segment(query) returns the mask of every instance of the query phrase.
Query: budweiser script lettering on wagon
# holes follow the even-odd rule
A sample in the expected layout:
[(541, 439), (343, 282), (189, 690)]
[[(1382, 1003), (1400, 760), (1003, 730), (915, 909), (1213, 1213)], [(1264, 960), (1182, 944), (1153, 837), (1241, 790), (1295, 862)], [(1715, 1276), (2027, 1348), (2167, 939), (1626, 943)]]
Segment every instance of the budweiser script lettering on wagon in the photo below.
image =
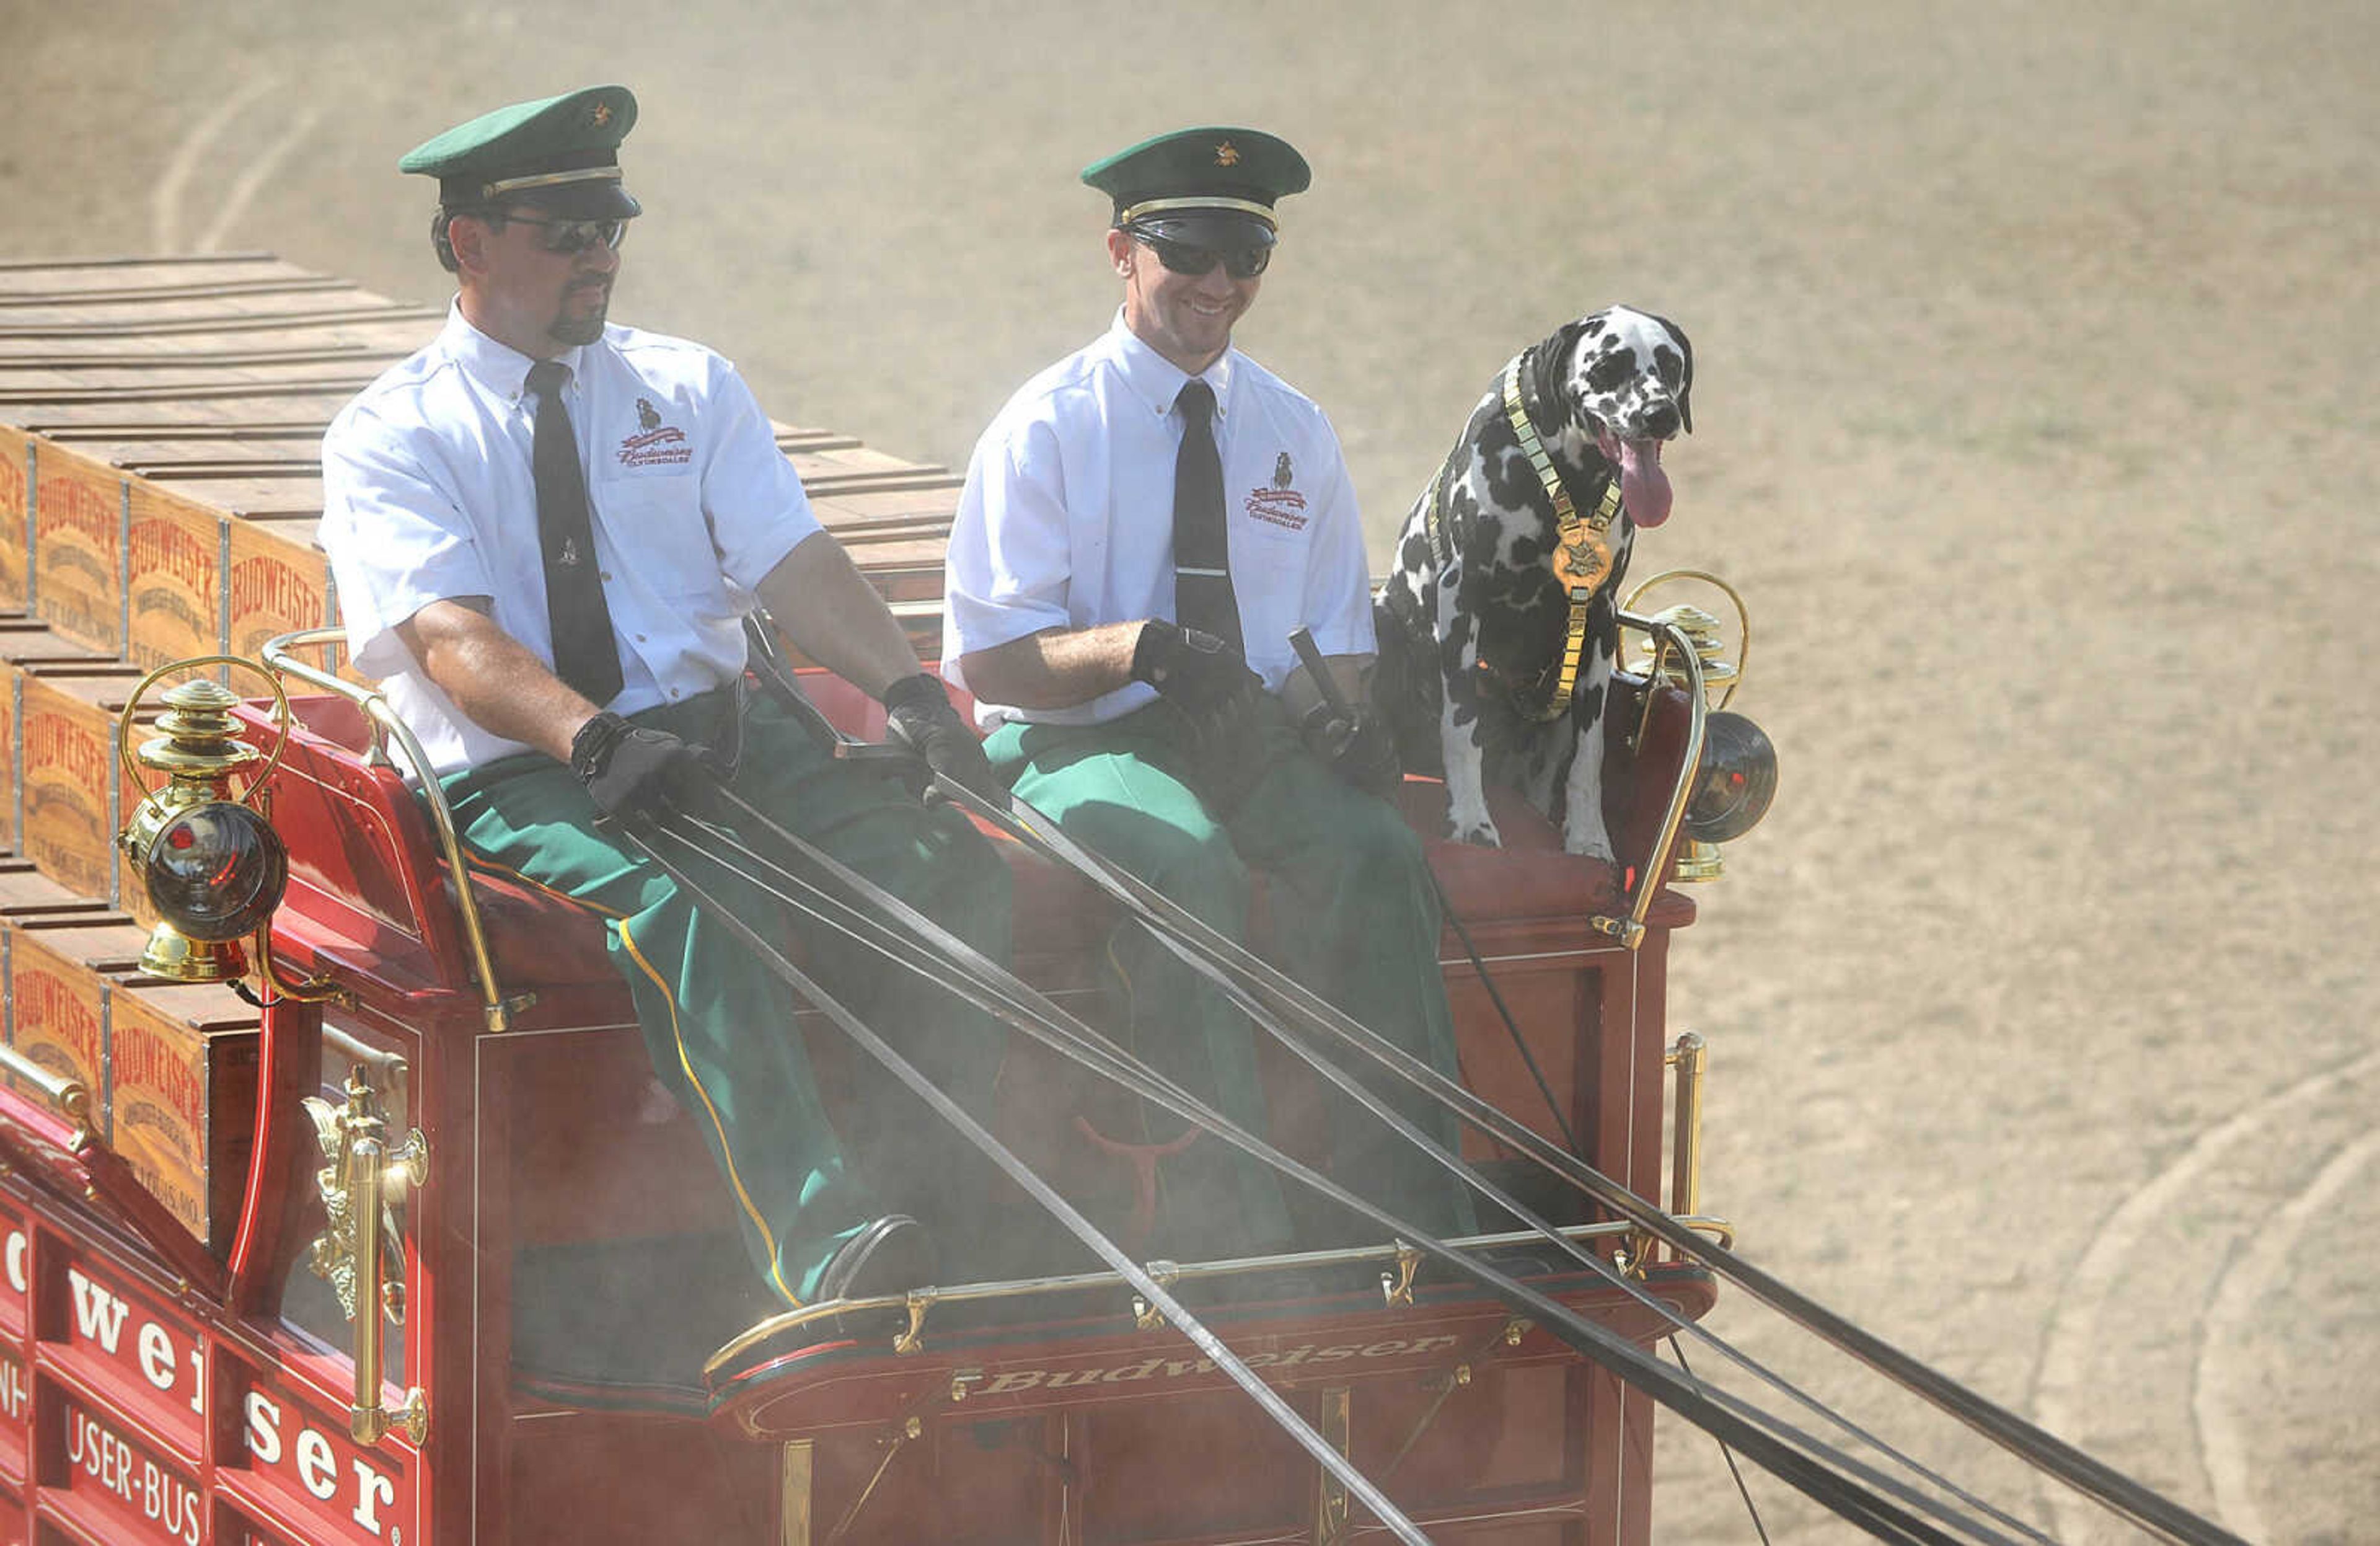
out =
[[(1167, 1380), (1210, 1373), (1218, 1368), (1212, 1358), (1160, 1356), (1116, 1367), (1073, 1369), (1029, 1369), (1004, 1370), (991, 1377), (977, 1393), (988, 1396), (1025, 1392), (1133, 1383), (1153, 1379)], [(1243, 1361), (1251, 1369), (1281, 1369), (1432, 1354), (1454, 1348), (1459, 1339), (1451, 1335), (1323, 1345), (1305, 1344), (1279, 1352), (1259, 1351), (1245, 1355)]]

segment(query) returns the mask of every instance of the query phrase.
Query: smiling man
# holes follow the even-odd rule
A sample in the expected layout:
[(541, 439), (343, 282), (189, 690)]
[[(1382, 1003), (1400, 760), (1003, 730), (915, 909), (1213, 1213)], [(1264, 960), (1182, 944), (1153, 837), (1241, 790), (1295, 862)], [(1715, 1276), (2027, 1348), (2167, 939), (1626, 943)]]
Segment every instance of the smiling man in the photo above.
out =
[[(1256, 300), (1279, 241), (1278, 200), (1308, 188), (1306, 161), (1280, 138), (1246, 128), (1202, 128), (1160, 136), (1093, 164), (1081, 177), (1112, 203), (1105, 255), (1123, 287), (1122, 306), (1105, 335), (1029, 381), (1001, 411), (975, 448), (954, 527), (946, 576), (944, 671), (975, 693), (992, 762), (1022, 797), (1235, 938), (1245, 921), (1251, 865), (1270, 872), (1279, 946), (1299, 978), (1374, 1029), (1453, 1074), (1451, 1021), (1438, 964), (1439, 912), (1417, 838), (1383, 796), (1398, 782), (1393, 747), (1362, 703), (1364, 668), (1374, 651), (1366, 559), (1357, 506), (1333, 430), (1315, 404), (1232, 346), (1233, 327)], [(1103, 958), (1136, 1050), (1244, 1125), (1265, 1130), (1250, 1024), (1221, 995), (1127, 925)], [(1288, 1244), (1291, 1221), (1271, 1175), (1202, 1141), (1160, 1164), (1166, 1253), (1183, 1257)], [(1352, 1103), (1338, 1109), (1333, 1168), (1434, 1234), (1469, 1228), (1469, 1199)], [(1310, 627), (1353, 713), (1332, 713), (1288, 641), (1296, 628)], [(1407, 1111), (1451, 1140), (1451, 1120)]]
[[(1007, 870), (981, 836), (951, 809), (928, 810), (901, 784), (837, 760), (775, 699), (746, 695), (746, 616), (756, 598), (800, 650), (886, 703), (892, 732), (961, 782), (992, 787), (979, 747), (875, 591), (818, 521), (758, 402), (731, 365), (703, 347), (606, 322), (623, 240), (641, 205), (624, 189), (616, 152), (638, 115), (627, 90), (607, 85), (496, 110), (417, 147), (400, 168), (439, 179), (432, 246), (459, 289), (440, 336), (358, 395), (325, 435), (323, 527), (356, 665), (374, 676), (427, 752), (466, 841), (487, 860), (604, 919), (613, 963), (629, 983), (657, 1073), (691, 1114), (721, 1166), (759, 1271), (790, 1304), (915, 1286), (935, 1274), (915, 1213), (936, 1208), (958, 1228), (979, 1228), (985, 1213), (941, 1124), (918, 1108), (864, 1108), (859, 1129), (838, 1135), (820, 1104), (786, 987), (621, 835), (675, 809), (733, 825), (720, 784), (995, 955), (1007, 950)], [(964, 1100), (982, 1105), (1002, 1042), (998, 1027), (910, 977), (825, 937), (810, 940), (809, 968)], [(780, 907), (758, 888), (706, 875), (743, 919), (775, 919)]]

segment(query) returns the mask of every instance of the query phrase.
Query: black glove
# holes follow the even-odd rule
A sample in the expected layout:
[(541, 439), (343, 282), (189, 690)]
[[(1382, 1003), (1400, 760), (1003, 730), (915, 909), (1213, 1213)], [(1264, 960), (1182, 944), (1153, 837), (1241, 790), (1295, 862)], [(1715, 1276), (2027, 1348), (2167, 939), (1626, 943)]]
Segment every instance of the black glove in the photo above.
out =
[(588, 721), (574, 736), (570, 766), (605, 818), (654, 817), (686, 801), (692, 791), (710, 777), (699, 749), (667, 732), (633, 724), (617, 713), (605, 712)]
[(1007, 790), (995, 774), (972, 727), (967, 724), (949, 699), (946, 688), (935, 676), (922, 672), (895, 681), (880, 697), (887, 710), (887, 740), (914, 751), (937, 773), (997, 804), (1006, 805)]
[(1212, 814), (1227, 819), (1245, 798), (1269, 766), (1263, 710), (1268, 698), (1262, 679), (1232, 645), (1213, 634), (1152, 619), (1144, 625), (1135, 648), (1131, 676), (1156, 688), (1163, 700), (1180, 711), (1190, 731), (1188, 779)]
[(1216, 635), (1159, 620), (1145, 622), (1136, 642), (1131, 670), (1133, 679), (1148, 684), (1198, 722), (1219, 710), (1241, 706), (1263, 692), (1263, 682), (1235, 649)]
[(1395, 742), (1383, 719), (1370, 709), (1356, 709), (1352, 718), (1333, 712), (1328, 704), (1317, 704), (1307, 711), (1299, 726), (1308, 750), (1338, 777), (1358, 790), (1385, 797), (1402, 782), (1402, 772)]

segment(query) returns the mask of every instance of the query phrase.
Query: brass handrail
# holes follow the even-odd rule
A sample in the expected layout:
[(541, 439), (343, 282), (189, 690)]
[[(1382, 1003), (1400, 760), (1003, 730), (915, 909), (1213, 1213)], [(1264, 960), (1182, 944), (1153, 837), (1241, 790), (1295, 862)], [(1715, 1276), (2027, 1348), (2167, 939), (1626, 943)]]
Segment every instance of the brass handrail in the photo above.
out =
[(492, 1033), (509, 1029), (515, 1015), (534, 1002), (533, 993), (508, 1000), (501, 991), (455, 820), (418, 740), (379, 691), (362, 687), (294, 658), (288, 651), (300, 647), (334, 645), (345, 640), (344, 629), (322, 627), (276, 636), (264, 643), (260, 653), (268, 666), (348, 699), (363, 711), (369, 721), (401, 750), (429, 809), (454, 883), (460, 919), (483, 1001), (486, 1023)]
[[(908, 1311), (909, 1324), (895, 1341), (905, 1353), (922, 1345), (917, 1336), (928, 1313), (938, 1305), (972, 1303), (1123, 1286), (1125, 1281), (1119, 1272), (1098, 1272), (1042, 1278), (921, 1288), (905, 1293), (820, 1302), (780, 1312), (746, 1330), (716, 1351), (703, 1367), (709, 1377), (744, 1351), (784, 1331), (813, 1321), (860, 1311)], [(1391, 1264), (1412, 1248), (1390, 1245), (1185, 1263), (1159, 1260), (1148, 1264), (1149, 1274), (1164, 1284), (1238, 1274), (1299, 1272), (1376, 1260)], [(1526, 1230), (1448, 1239), (1445, 1244), (1465, 1250), (1536, 1243), (1541, 1236)], [(1560, 1226), (1558, 1232), (1570, 1240), (1630, 1237), (1635, 1227), (1622, 1221)], [(1724, 1220), (1686, 1217), (1676, 1220), (1680, 1226), (1710, 1234), (1723, 1248), (1733, 1245), (1733, 1226)], [(1383, 1272), (1383, 1290), (1390, 1286)]]
[(1707, 1075), (1708, 1054), (1706, 1041), (1696, 1032), (1684, 1031), (1665, 1056), (1665, 1065), (1677, 1069), (1674, 1092), (1670, 1211), (1680, 1217), (1697, 1215), (1700, 1207), (1703, 1100)]
[[(1620, 940), (1625, 948), (1634, 951), (1644, 941), (1647, 918), (1690, 801), (1705, 740), (1707, 712), (1701, 663), (1690, 639), (1673, 624), (1621, 611), (1617, 618), (1621, 625), (1661, 637), (1678, 648), (1689, 680), (1685, 688), (1690, 701), (1690, 724), (1683, 755), (1658, 838), (1640, 872), (1625, 917), (1594, 916), (1588, 921), (1597, 931)], [(1648, 683), (1646, 692), (1657, 690), (1658, 684)]]
[(381, 1138), (358, 1136), (349, 1156), (349, 1181), (356, 1211), (357, 1266), (359, 1276), (355, 1362), (357, 1401), (351, 1408), (351, 1435), (359, 1443), (375, 1443), (392, 1429), (402, 1430), (417, 1446), (426, 1439), (429, 1415), (425, 1393), (409, 1387), (401, 1405), (393, 1410), (382, 1403), (382, 1368), (380, 1319), (386, 1294), (382, 1258), (382, 1205), (385, 1195), (417, 1182), (423, 1160), (418, 1131), (405, 1148), (392, 1155)]
[(97, 1137), (91, 1119), (91, 1095), (89, 1087), (79, 1080), (66, 1077), (50, 1071), (12, 1046), (0, 1043), (0, 1063), (9, 1073), (39, 1089), (59, 1113), (78, 1125), (69, 1147), (78, 1150)]

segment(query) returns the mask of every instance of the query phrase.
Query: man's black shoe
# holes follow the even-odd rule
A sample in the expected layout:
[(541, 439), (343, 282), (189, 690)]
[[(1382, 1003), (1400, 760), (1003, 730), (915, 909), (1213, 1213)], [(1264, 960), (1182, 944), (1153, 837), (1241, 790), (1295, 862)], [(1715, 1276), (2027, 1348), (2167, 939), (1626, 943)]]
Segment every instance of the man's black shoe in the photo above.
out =
[(917, 1220), (905, 1214), (889, 1214), (875, 1221), (838, 1248), (820, 1276), (816, 1297), (820, 1302), (902, 1294), (932, 1284), (937, 1271), (935, 1252), (929, 1236)]

